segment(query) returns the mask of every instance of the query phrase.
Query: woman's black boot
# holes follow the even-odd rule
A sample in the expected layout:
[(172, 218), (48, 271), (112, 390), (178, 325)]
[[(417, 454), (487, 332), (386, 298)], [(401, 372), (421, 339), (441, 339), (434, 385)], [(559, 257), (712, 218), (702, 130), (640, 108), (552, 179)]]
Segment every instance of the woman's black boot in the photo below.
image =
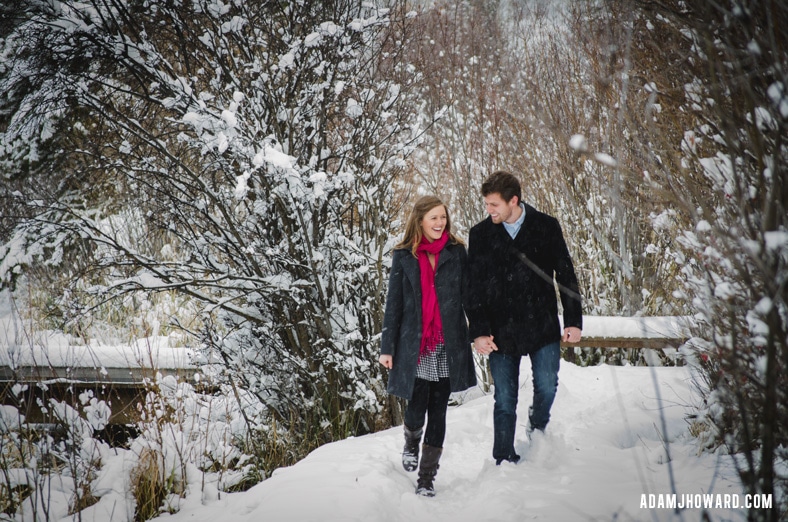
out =
[(418, 467), (419, 451), (423, 429), (411, 430), (404, 424), (404, 435), (405, 441), (402, 456), (402, 464), (404, 469), (409, 472), (414, 470)]
[(434, 485), (433, 483), (439, 467), (439, 462), (442, 452), (442, 448), (427, 445), (423, 445), (422, 452), (421, 461), (418, 474), (418, 480), (416, 490), (416, 494), (423, 496), (433, 497), (435, 494)]

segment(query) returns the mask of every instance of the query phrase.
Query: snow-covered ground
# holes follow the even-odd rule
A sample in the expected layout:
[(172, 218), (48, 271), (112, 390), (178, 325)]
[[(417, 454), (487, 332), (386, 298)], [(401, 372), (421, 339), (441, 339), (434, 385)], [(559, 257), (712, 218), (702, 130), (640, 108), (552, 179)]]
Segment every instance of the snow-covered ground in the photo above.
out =
[[(161, 522), (274, 521), (431, 521), (460, 522), (542, 520), (700, 520), (703, 510), (693, 507), (676, 514), (669, 508), (642, 509), (640, 503), (670, 502), (670, 493), (678, 493), (677, 502), (712, 492), (711, 501), (743, 506), (745, 499), (729, 457), (719, 454), (699, 454), (686, 418), (697, 398), (688, 367), (651, 368), (602, 366), (583, 368), (563, 362), (553, 417), (546, 434), (527, 441), (522, 425), (532, 394), (529, 360), (523, 359), (517, 448), (523, 459), (519, 464), (496, 467), (491, 457), (493, 396), (481, 396), (450, 409), (444, 454), (436, 481), (437, 496), (429, 499), (414, 495), (415, 473), (406, 473), (400, 465), (401, 427), (325, 445), (292, 467), (280, 469), (269, 479), (245, 492), (217, 495), (216, 489), (201, 490), (200, 475), (195, 475), (177, 514), (160, 516)], [(96, 484), (105, 491), (101, 501), (82, 513), (82, 521), (131, 520), (133, 511), (120, 470), (133, 464), (136, 456), (124, 451), (107, 455), (103, 475)], [(724, 508), (710, 510), (713, 520), (745, 520), (744, 509)]]
[[(280, 469), (269, 479), (242, 493), (221, 493), (194, 468), (190, 470), (186, 497), (172, 500), (180, 511), (155, 519), (168, 522), (267, 521), (432, 521), (461, 522), (541, 520), (555, 521), (576, 520), (700, 520), (704, 510), (694, 506), (677, 512), (664, 506), (675, 498), (678, 505), (703, 502), (722, 503), (722, 507), (709, 509), (713, 520), (745, 520), (745, 498), (729, 456), (699, 452), (697, 440), (690, 435), (688, 418), (700, 400), (690, 367), (631, 367), (600, 366), (583, 368), (562, 361), (558, 394), (547, 433), (527, 441), (523, 428), (532, 394), (529, 358), (522, 361), (517, 449), (523, 458), (519, 464), (495, 466), (491, 457), (493, 397), (476, 388), (462, 397), (462, 404), (450, 407), (444, 453), (436, 482), (437, 497), (424, 499), (413, 494), (417, 474), (405, 472), (400, 465), (401, 427), (325, 445), (291, 467)], [(81, 521), (126, 522), (135, 518), (129, 475), (139, 456), (132, 451), (102, 446), (102, 467), (91, 488), (101, 501), (79, 513)], [(58, 477), (49, 484), (51, 520), (76, 520), (66, 513), (73, 486)], [(135, 351), (130, 347), (93, 345), (86, 348), (94, 364), (102, 365)], [(74, 346), (55, 335), (45, 341), (48, 362), (66, 353), (65, 363), (76, 363)], [(590, 321), (588, 330), (620, 336), (633, 325), (610, 318)], [(0, 339), (5, 365), (14, 338), (6, 327), (6, 336)], [(16, 344), (15, 364), (24, 363), (24, 350)], [(0, 319), (8, 319), (8, 301), (0, 307)], [(183, 364), (165, 355), (160, 364)], [(138, 356), (122, 357), (131, 365)]]

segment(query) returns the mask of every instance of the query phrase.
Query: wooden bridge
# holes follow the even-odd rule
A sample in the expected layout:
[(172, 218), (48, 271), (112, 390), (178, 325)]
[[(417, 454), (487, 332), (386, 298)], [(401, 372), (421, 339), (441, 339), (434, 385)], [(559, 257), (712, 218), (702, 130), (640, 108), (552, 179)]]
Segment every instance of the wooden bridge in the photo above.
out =
[[(139, 406), (147, 392), (155, 388), (158, 378), (172, 376), (180, 382), (188, 382), (207, 391), (216, 391), (210, 381), (192, 361), (193, 351), (183, 347), (170, 347), (167, 338), (139, 341), (131, 345), (108, 346), (104, 345), (79, 346), (64, 338), (55, 336), (27, 343), (26, 347), (11, 343), (3, 345), (4, 338), (0, 337), (0, 389), (2, 396), (1, 404), (15, 406), (29, 423), (49, 423), (46, 410), (41, 408), (50, 397), (64, 400), (71, 404), (79, 404), (81, 395), (87, 392), (97, 399), (106, 401), (111, 409), (110, 424), (130, 424), (139, 419)], [(565, 358), (572, 361), (575, 351), (591, 348), (614, 349), (649, 349), (675, 352), (688, 338), (689, 321), (685, 318), (671, 317), (651, 317), (635, 318), (586, 316), (584, 320), (583, 338), (580, 343), (562, 345), (567, 348)]]
[(0, 404), (15, 406), (28, 423), (50, 423), (48, 401), (53, 398), (78, 406), (84, 398), (93, 397), (108, 404), (111, 410), (110, 424), (128, 424), (140, 419), (139, 407), (148, 391), (154, 390), (159, 379), (171, 376), (182, 382), (188, 382), (198, 387), (211, 391), (211, 384), (192, 361), (194, 353), (186, 347), (171, 347), (172, 338), (163, 337), (146, 339), (127, 344), (110, 345), (99, 343), (85, 344), (59, 333), (43, 333), (32, 339), (18, 333), (12, 336), (7, 334), (5, 340), (0, 333)]

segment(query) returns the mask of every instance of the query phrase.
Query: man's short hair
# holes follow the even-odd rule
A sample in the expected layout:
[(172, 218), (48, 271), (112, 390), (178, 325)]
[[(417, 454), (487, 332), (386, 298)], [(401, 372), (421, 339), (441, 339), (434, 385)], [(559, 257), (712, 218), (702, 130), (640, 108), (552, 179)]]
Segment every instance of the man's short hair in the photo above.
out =
[(491, 194), (498, 193), (504, 201), (509, 202), (514, 196), (518, 196), (518, 203), (522, 202), (522, 195), (520, 181), (512, 174), (506, 171), (497, 171), (486, 178), (481, 187), (482, 196), (485, 197)]

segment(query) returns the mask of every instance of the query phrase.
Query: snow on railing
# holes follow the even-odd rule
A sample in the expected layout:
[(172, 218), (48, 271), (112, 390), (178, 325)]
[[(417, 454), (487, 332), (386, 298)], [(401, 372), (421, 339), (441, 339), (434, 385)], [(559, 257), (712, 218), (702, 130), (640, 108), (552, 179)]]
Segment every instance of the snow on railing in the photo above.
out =
[(567, 359), (573, 362), (576, 349), (590, 348), (613, 349), (642, 349), (671, 351), (673, 358), (680, 347), (689, 340), (694, 322), (691, 317), (680, 316), (622, 317), (616, 316), (583, 316), (583, 328), (581, 341), (577, 343), (562, 343), (562, 347), (567, 348)]
[[(77, 396), (81, 390), (91, 389), (96, 397), (114, 400), (113, 422), (127, 422), (134, 417), (135, 404), (150, 386), (163, 377), (174, 376), (180, 381), (210, 387), (210, 380), (201, 371), (201, 366), (195, 363), (195, 351), (183, 346), (183, 340), (170, 336), (151, 337), (130, 343), (107, 344), (92, 342), (85, 344), (61, 333), (44, 332), (26, 339), (24, 343), (14, 342), (19, 336), (0, 336), (0, 388), (3, 392), (3, 403), (9, 403), (11, 386), (22, 384), (29, 386), (28, 394), (40, 393), (43, 389), (51, 396), (69, 393)], [(571, 362), (576, 351), (585, 348), (670, 350), (674, 352), (690, 337), (691, 317), (613, 317), (585, 316), (582, 341), (574, 344), (562, 343)], [(35, 403), (31, 394), (27, 403)]]
[(660, 348), (666, 345), (676, 348), (688, 340), (691, 335), (690, 330), (694, 323), (691, 317), (680, 316), (623, 317), (615, 316), (584, 316), (581, 342), (568, 346), (612, 348)]

